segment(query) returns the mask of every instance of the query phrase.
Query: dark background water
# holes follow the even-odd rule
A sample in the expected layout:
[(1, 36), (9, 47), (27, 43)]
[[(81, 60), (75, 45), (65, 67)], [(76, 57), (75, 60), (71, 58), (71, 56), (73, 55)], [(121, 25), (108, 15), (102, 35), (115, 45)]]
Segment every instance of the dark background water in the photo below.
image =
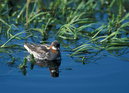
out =
[[(62, 58), (61, 63), (59, 67), (59, 76), (57, 77), (52, 77), (49, 68), (51, 67), (39, 67), (38, 65), (34, 65), (32, 70), (31, 62), (27, 62), (27, 66), (25, 72), (19, 69), (19, 65), (23, 62), (23, 58), (28, 54), (24, 48), (23, 50), (23, 45), (26, 40), (25, 39), (21, 40), (13, 40), (8, 44), (15, 44), (19, 43), (20, 47), (20, 48), (15, 49), (11, 48), (11, 56), (6, 53), (0, 53), (0, 93), (28, 93), (26, 92), (33, 93), (64, 93), (72, 93), (70, 92), (79, 93), (128, 93), (129, 91), (129, 62), (126, 60), (119, 59), (122, 58), (128, 58), (129, 54), (127, 54), (121, 57), (117, 57), (113, 56), (105, 51), (104, 51), (100, 53), (99, 54), (97, 58), (92, 57), (84, 64), (80, 61), (67, 55), (72, 53), (71, 50), (79, 45), (83, 42), (86, 42), (85, 38), (81, 38), (80, 40), (66, 40), (57, 38), (57, 36), (53, 34), (55, 32), (50, 31), (49, 36), (50, 37), (46, 40), (50, 42), (49, 43), (56, 39), (58, 39), (61, 44), (61, 52)], [(108, 18), (108, 14), (107, 13), (99, 14), (101, 13), (96, 13), (95, 18), (96, 16), (97, 20), (102, 20), (102, 24), (107, 22)], [(28, 42), (33, 42), (37, 44), (38, 44), (41, 39), (41, 37), (40, 33), (36, 32), (34, 32), (35, 36), (39, 36), (39, 39), (34, 37), (32, 38), (28, 38)], [(0, 43), (7, 42), (7, 37), (6, 39), (3, 33), (1, 36), (2, 37)], [(17, 27), (21, 31), (25, 30), (25, 26), (21, 24)], [(13, 65), (12, 60), (14, 56), (15, 58), (15, 62)], [(90, 53), (86, 55), (90, 57)], [(25, 34), (20, 35), (25, 37)], [(59, 28), (58, 25), (57, 28)]]

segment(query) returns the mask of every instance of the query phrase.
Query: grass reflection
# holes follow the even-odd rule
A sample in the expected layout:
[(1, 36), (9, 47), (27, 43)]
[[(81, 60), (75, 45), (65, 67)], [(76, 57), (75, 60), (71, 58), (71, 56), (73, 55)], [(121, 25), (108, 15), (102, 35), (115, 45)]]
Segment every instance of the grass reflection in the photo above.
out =
[[(1, 0), (0, 3), (0, 53), (2, 53), (11, 54), (13, 49), (17, 49), (18, 48), (23, 49), (22, 45), (25, 41), (27, 39), (34, 42), (47, 42), (48, 40), (49, 39), (53, 37), (59, 40), (64, 50), (65, 51), (70, 52), (72, 57), (80, 58), (79, 59), (80, 61), (86, 63), (86, 62), (90, 62), (90, 60), (97, 60), (100, 58), (107, 56), (107, 54), (103, 54), (105, 51), (109, 53), (114, 56), (120, 56), (125, 54), (128, 53), (129, 39), (129, 31), (128, 33), (129, 27), (128, 17), (129, 18), (128, 0), (105, 0), (80, 0), (82, 1), (76, 0), (57, 0), (51, 1), (34, 0), (20, 1), (16, 2), (15, 0)], [(124, 60), (128, 60), (129, 59), (125, 59), (121, 58)], [(115, 54), (118, 53), (118, 55)], [(38, 40), (40, 41), (35, 41)], [(121, 51), (123, 50), (124, 52)]]

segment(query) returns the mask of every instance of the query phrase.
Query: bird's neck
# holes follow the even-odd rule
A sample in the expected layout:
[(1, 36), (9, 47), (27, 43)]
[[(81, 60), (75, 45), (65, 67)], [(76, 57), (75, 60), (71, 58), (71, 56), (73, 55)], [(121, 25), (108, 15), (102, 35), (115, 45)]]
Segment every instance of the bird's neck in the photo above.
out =
[(57, 50), (53, 50), (52, 48), (52, 44), (51, 44), (50, 48), (54, 54), (55, 53), (57, 52)]

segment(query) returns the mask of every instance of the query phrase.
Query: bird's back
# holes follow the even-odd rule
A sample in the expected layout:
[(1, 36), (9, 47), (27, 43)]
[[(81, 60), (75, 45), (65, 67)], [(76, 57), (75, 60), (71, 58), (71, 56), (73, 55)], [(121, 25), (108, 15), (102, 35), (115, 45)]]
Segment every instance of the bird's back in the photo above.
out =
[(40, 59), (47, 59), (48, 54), (50, 49), (50, 45), (46, 45), (44, 44), (38, 45), (31, 43), (32, 44), (25, 43), (24, 46), (31, 55), (32, 53), (34, 57)]

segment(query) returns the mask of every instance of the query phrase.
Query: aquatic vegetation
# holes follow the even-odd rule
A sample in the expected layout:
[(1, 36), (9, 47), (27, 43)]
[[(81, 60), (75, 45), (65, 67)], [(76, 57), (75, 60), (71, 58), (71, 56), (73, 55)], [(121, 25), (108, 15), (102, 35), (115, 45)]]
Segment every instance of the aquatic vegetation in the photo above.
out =
[[(20, 1), (16, 4), (13, 0), (1, 0), (0, 3), (0, 52), (9, 54), (9, 51), (12, 51), (12, 49), (21, 48), (19, 49), (24, 49), (21, 45), (28, 40), (28, 39), (33, 41), (34, 42), (46, 42), (48, 38), (54, 37), (55, 38), (62, 42), (62, 47), (71, 53), (71, 56), (81, 58), (81, 62), (88, 60), (87, 54), (93, 54), (93, 55), (88, 57), (91, 61), (90, 57), (94, 57), (98, 58), (98, 56), (99, 53), (104, 51), (105, 50), (109, 53), (115, 56), (114, 51), (116, 52), (120, 52), (120, 54), (128, 53), (127, 51), (123, 53), (119, 51), (127, 49), (128, 51), (129, 41), (128, 33), (129, 27), (129, 13), (126, 13), (129, 11), (126, 4), (129, 1), (123, 0), (88, 0), (80, 0), (82, 1), (76, 0), (56, 0), (52, 1), (32, 0), (22, 1), (22, 4)], [(64, 43), (67, 42), (72, 42), (68, 44)], [(96, 54), (97, 56), (92, 56)], [(99, 56), (103, 56), (104, 55), (99, 55)], [(76, 46), (72, 46), (75, 45), (76, 43)]]
[[(82, 59), (83, 61), (85, 57), (84, 54), (87, 53), (85, 54), (89, 53), (88, 51), (92, 50), (96, 51), (94, 50), (106, 50), (110, 53), (115, 56), (113, 52), (117, 52), (121, 50), (125, 49), (129, 47), (129, 35), (128, 35), (129, 33), (127, 29), (129, 25), (129, 22), (124, 22), (123, 24), (123, 21), (127, 20), (128, 17), (129, 19), (129, 13), (126, 14), (126, 15), (121, 18), (121, 20), (119, 20), (118, 15), (116, 19), (114, 18), (114, 14), (111, 20), (110, 19), (108, 24), (105, 24), (101, 26), (95, 30), (94, 30), (90, 32), (91, 38), (90, 36), (89, 41), (74, 49), (75, 52), (72, 54), (71, 55), (71, 56), (75, 55), (79, 55), (82, 54), (82, 56), (80, 56)], [(117, 55), (120, 56), (120, 54), (126, 54), (122, 52), (123, 53), (119, 52), (121, 53)]]

